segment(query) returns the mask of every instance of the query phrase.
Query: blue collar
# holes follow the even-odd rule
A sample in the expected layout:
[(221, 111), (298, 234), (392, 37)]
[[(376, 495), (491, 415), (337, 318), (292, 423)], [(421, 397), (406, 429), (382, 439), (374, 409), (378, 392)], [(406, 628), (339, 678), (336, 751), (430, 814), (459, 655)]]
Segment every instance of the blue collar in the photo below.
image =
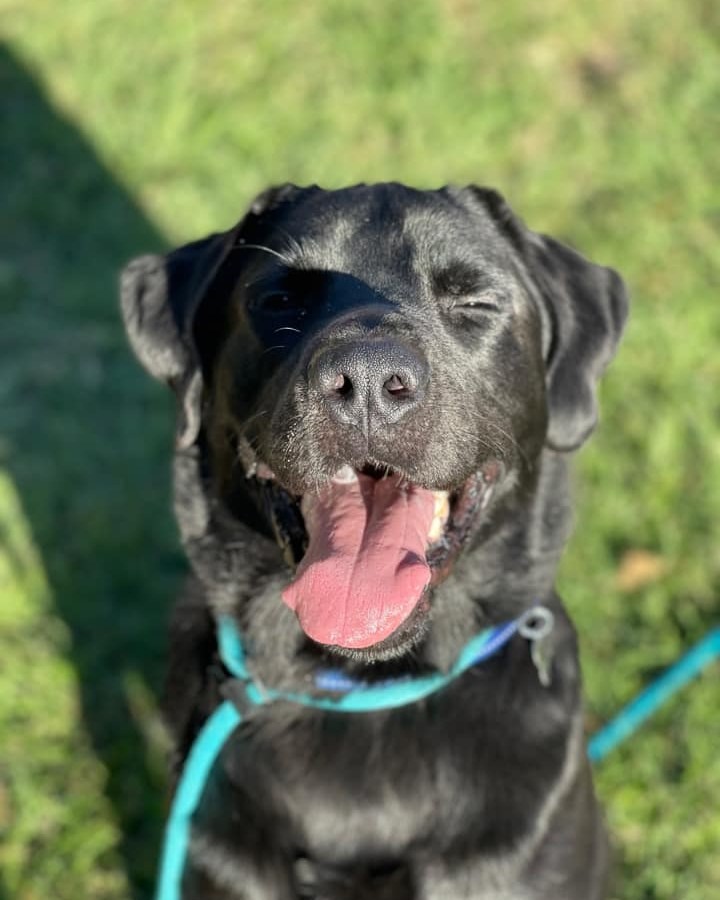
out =
[(249, 671), (241, 638), (233, 620), (225, 616), (219, 618), (217, 628), (219, 652), (223, 663), (232, 676), (229, 680), (231, 699), (225, 700), (206, 721), (190, 750), (176, 790), (167, 824), (155, 900), (180, 900), (182, 877), (190, 834), (192, 817), (199, 804), (210, 770), (232, 732), (244, 721), (243, 713), (246, 709), (280, 701), (331, 711), (360, 713), (395, 708), (416, 702), (444, 688), (464, 673), (494, 655), (517, 634), (528, 640), (541, 683), (548, 684), (547, 656), (541, 650), (554, 625), (553, 613), (544, 606), (535, 605), (514, 620), (485, 630), (467, 642), (450, 671), (415, 677), (404, 677), (375, 683), (352, 679), (340, 670), (322, 669), (315, 674), (315, 687), (321, 694), (311, 694), (281, 691), (261, 684)]

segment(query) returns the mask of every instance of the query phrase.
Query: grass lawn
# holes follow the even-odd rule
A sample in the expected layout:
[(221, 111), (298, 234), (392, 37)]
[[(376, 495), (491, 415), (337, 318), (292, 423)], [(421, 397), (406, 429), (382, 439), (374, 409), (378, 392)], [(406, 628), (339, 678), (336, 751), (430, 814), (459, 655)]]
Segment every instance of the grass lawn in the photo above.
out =
[[(271, 182), (339, 184), (396, 178), (422, 187), (474, 181), (498, 187), (534, 228), (555, 234), (625, 274), (635, 303), (625, 342), (602, 388), (603, 423), (577, 462), (578, 527), (561, 569), (560, 588), (580, 628), (590, 730), (595, 728), (720, 619), (720, 160), (720, 5), (707, 0), (505, 0), (501, 3), (443, 0), (211, 2), (207, 0), (73, 0), (0, 0), (7, 45), (0, 60), (0, 198), (0, 897), (14, 900), (149, 899), (164, 810), (164, 743), (156, 709), (168, 607), (185, 568), (169, 509), (170, 398), (140, 372), (125, 346), (115, 298), (115, 273), (125, 258), (231, 225), (254, 194)], [(720, 681), (716, 664), (598, 769), (597, 781), (618, 849), (616, 900), (715, 900), (720, 894)]]

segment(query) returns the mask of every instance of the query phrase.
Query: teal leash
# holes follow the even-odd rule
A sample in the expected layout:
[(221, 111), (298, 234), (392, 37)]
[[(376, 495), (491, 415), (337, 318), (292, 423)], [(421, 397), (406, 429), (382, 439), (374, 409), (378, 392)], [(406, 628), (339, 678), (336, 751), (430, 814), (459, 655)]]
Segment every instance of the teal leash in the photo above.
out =
[[(531, 642), (531, 652), (541, 683), (547, 684), (547, 656), (541, 652), (544, 640), (553, 629), (553, 615), (546, 607), (535, 606), (513, 621), (484, 631), (470, 640), (449, 672), (371, 683), (353, 680), (337, 670), (321, 670), (316, 677), (316, 689), (341, 694), (334, 697), (281, 691), (261, 685), (250, 674), (240, 636), (232, 619), (223, 616), (218, 623), (218, 638), (221, 660), (241, 689), (236, 700), (244, 700), (249, 707), (258, 707), (278, 700), (331, 711), (359, 713), (394, 708), (416, 702), (445, 687), (465, 672), (497, 653), (517, 633)], [(188, 755), (173, 801), (166, 829), (155, 900), (180, 900), (182, 876), (189, 843), (192, 816), (197, 808), (211, 768), (231, 734), (244, 720), (234, 700), (227, 699), (217, 708), (201, 729)], [(720, 630), (720, 626), (713, 630), (592, 737), (588, 745), (588, 756), (592, 762), (598, 762), (635, 731), (671, 696), (720, 656)]]
[[(218, 621), (218, 643), (221, 660), (231, 674), (232, 699), (224, 700), (203, 725), (188, 755), (173, 800), (166, 828), (155, 900), (180, 900), (182, 877), (189, 844), (192, 816), (197, 808), (213, 764), (232, 733), (245, 720), (239, 707), (260, 707), (278, 700), (329, 711), (359, 713), (395, 708), (415, 702), (441, 690), (465, 672), (494, 655), (518, 633), (529, 641), (534, 651), (552, 631), (554, 621), (552, 612), (540, 605), (531, 608), (515, 620), (483, 631), (466, 644), (452, 668), (446, 673), (395, 679), (379, 683), (356, 681), (335, 670), (320, 670), (315, 686), (327, 692), (336, 691), (340, 696), (318, 696), (296, 692), (287, 692), (264, 686), (251, 676), (238, 630), (230, 617), (220, 617)], [(545, 665), (540, 663), (541, 655), (532, 652), (541, 682), (545, 683)]]
[(615, 747), (630, 736), (674, 694), (699, 674), (712, 662), (720, 657), (720, 627), (716, 627), (627, 705), (618, 714), (590, 739), (588, 746), (588, 756), (592, 762), (598, 762), (605, 758)]
[(221, 658), (232, 675), (241, 683), (248, 701), (253, 707), (278, 700), (329, 711), (361, 713), (395, 708), (416, 702), (444, 688), (468, 670), (494, 655), (518, 632), (531, 641), (540, 641), (553, 627), (552, 613), (544, 607), (536, 606), (515, 620), (483, 631), (466, 644), (452, 668), (446, 673), (437, 672), (426, 676), (397, 678), (378, 683), (369, 683), (348, 678), (336, 670), (322, 670), (316, 675), (315, 686), (320, 690), (340, 693), (338, 697), (281, 691), (260, 685), (249, 673), (241, 641), (233, 620), (223, 616), (218, 623), (218, 638)]
[(202, 727), (187, 757), (173, 800), (165, 831), (155, 900), (181, 900), (181, 883), (189, 842), (191, 818), (198, 805), (213, 764), (230, 735), (243, 720), (232, 702), (225, 700), (212, 714)]

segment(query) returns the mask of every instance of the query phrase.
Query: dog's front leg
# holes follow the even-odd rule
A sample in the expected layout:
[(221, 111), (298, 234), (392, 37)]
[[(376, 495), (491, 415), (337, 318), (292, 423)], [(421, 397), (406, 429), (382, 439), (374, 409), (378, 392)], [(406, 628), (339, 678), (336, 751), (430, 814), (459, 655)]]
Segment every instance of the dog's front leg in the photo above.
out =
[(238, 847), (229, 847), (208, 836), (196, 835), (193, 839), (182, 882), (182, 900), (297, 900), (289, 863), (267, 846), (254, 848), (248, 847), (245, 852), (239, 852)]
[(217, 765), (212, 773), (194, 817), (182, 882), (181, 900), (297, 900), (293, 871), (293, 855), (288, 848), (289, 842), (282, 837), (282, 822), (272, 815), (269, 802), (261, 804), (230, 782), (222, 765)]
[(255, 831), (249, 831), (241, 845), (236, 841), (231, 845), (214, 835), (195, 831), (191, 841), (182, 881), (181, 900), (297, 900), (290, 861), (273, 845), (271, 836), (266, 833)]

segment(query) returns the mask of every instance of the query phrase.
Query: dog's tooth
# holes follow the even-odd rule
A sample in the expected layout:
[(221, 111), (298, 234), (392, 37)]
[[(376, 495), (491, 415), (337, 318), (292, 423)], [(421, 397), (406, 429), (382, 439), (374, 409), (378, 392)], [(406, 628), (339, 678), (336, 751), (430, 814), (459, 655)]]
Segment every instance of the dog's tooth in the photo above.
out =
[(350, 465), (346, 465), (341, 468), (333, 475), (331, 480), (335, 483), (340, 484), (350, 484), (356, 482), (358, 479), (356, 471)]
[(273, 480), (275, 476), (271, 469), (263, 462), (260, 462), (256, 465), (254, 474), (258, 478), (269, 480)]
[(433, 491), (434, 501), (434, 517), (442, 520), (443, 522), (447, 520), (449, 513), (449, 497), (448, 492), (444, 491)]
[(428, 541), (431, 545), (442, 536), (445, 526), (449, 516), (449, 494), (445, 491), (433, 491), (434, 503), (434, 516), (431, 522), (428, 534)]
[(433, 543), (441, 537), (444, 527), (444, 521), (440, 517), (436, 516), (432, 520), (428, 534), (428, 542)]

